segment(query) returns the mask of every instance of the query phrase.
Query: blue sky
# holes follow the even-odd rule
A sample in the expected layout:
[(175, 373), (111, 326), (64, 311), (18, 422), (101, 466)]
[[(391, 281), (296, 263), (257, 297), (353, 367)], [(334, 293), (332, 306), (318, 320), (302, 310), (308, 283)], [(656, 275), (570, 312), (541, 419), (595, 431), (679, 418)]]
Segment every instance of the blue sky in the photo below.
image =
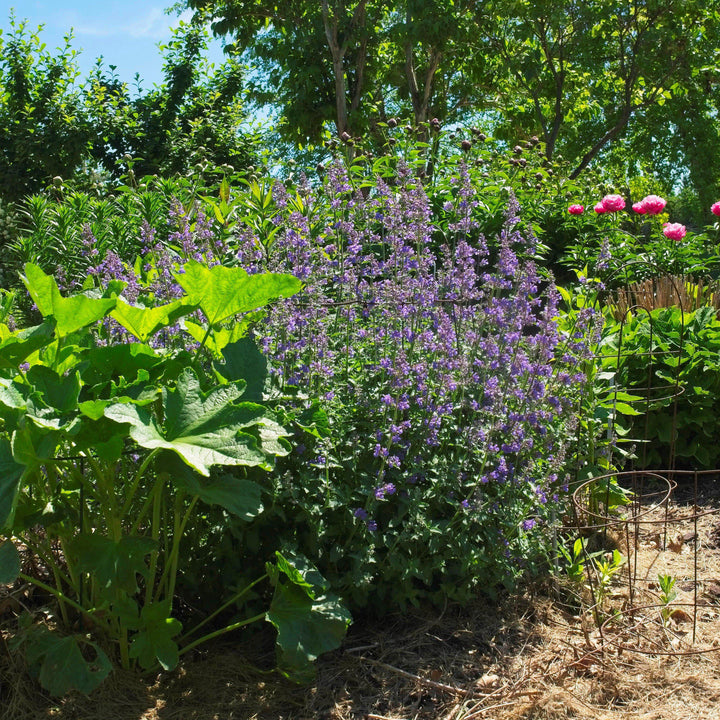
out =
[[(63, 38), (72, 28), (73, 32), (72, 48), (81, 52), (77, 61), (84, 77), (94, 65), (96, 57), (103, 56), (105, 65), (116, 65), (119, 78), (132, 84), (136, 72), (141, 75), (143, 88), (148, 89), (162, 81), (162, 59), (157, 44), (168, 41), (171, 35), (170, 26), (177, 26), (179, 19), (177, 14), (166, 15), (164, 11), (173, 0), (70, 0), (0, 0), (0, 27), (5, 35), (9, 27), (10, 9), (15, 8), (16, 20), (27, 19), (30, 29), (35, 30), (41, 24), (45, 26), (39, 37), (50, 49), (63, 45)], [(213, 63), (222, 61), (222, 53), (219, 42), (214, 42), (208, 54)]]

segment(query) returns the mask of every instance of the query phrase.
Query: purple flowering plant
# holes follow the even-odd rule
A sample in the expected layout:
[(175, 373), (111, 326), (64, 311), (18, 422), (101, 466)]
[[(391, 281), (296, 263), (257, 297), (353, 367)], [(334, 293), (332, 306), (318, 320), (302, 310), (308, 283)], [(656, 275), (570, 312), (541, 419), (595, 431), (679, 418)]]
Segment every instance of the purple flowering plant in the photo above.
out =
[[(315, 563), (335, 590), (356, 606), (469, 597), (477, 588), (511, 584), (550, 552), (551, 527), (567, 496), (566, 458), (577, 421), (574, 416), (586, 358), (582, 324), (571, 332), (557, 323), (559, 295), (538, 261), (539, 245), (515, 198), (511, 173), (524, 174), (523, 165), (509, 165), (507, 186), (483, 177), (486, 168), (459, 154), (437, 166), (430, 186), (424, 183), (418, 158), (381, 163), (330, 164), (321, 183), (246, 180), (237, 188), (169, 203), (162, 223), (140, 223), (136, 238), (137, 256), (101, 245), (90, 227), (82, 237), (88, 289), (120, 280), (127, 303), (146, 308), (168, 307), (182, 299), (178, 275), (189, 260), (206, 267), (243, 267), (250, 275), (268, 271), (293, 274), (304, 284), (301, 293), (239, 322), (212, 325), (201, 309), (172, 322), (148, 339), (157, 351), (182, 351), (219, 373), (240, 372), (252, 362), (267, 369), (265, 379), (251, 388), (255, 396), (271, 405), (283, 426), (294, 428), (296, 450), (276, 463), (268, 509), (249, 526), (219, 515), (199, 534), (205, 547), (224, 547), (224, 564), (241, 575), (275, 549), (294, 547)], [(199, 588), (216, 587), (201, 553), (190, 561), (185, 581)], [(100, 344), (133, 341), (126, 328), (109, 317), (97, 339)]]
[[(573, 426), (573, 401), (584, 377), (578, 368), (585, 356), (584, 339), (566, 336), (557, 324), (559, 296), (535, 260), (537, 240), (521, 224), (515, 196), (506, 194), (505, 220), (498, 237), (486, 238), (477, 228), (482, 209), (469, 167), (460, 158), (449, 181), (450, 197), (438, 211), (412, 167), (399, 162), (394, 174), (379, 178), (348, 171), (340, 162), (330, 166), (321, 188), (303, 181), (292, 191), (278, 182), (273, 189), (275, 233), (269, 243), (247, 227), (237, 228), (237, 257), (248, 272), (290, 272), (304, 282), (302, 293), (272, 307), (254, 329), (268, 362), (270, 395), (276, 398), (276, 409), (301, 431), (311, 416), (317, 421), (310, 432), (301, 433), (305, 452), (284, 458), (277, 483), (276, 516), (268, 512), (259, 522), (276, 522), (277, 531), (314, 560), (331, 582), (353, 605), (417, 602), (419, 598), (466, 597), (478, 585), (510, 584), (542, 555), (551, 533), (545, 532), (566, 495), (565, 459)], [(281, 521), (294, 506), (292, 525)]]

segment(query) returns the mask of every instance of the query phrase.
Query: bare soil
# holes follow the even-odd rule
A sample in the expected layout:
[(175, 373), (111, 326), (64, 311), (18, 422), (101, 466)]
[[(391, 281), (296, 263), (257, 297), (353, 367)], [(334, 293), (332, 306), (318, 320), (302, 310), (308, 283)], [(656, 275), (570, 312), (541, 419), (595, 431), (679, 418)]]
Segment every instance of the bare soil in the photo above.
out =
[[(21, 657), (11, 656), (4, 644), (12, 627), (13, 603), (0, 595), (0, 613), (5, 629), (0, 647), (0, 719), (7, 720), (313, 720), (559, 720), (568, 718), (650, 720), (714, 720), (720, 717), (720, 513), (720, 483), (709, 480), (697, 491), (681, 483), (667, 507), (645, 507), (640, 522), (612, 527), (610, 541), (620, 546), (627, 561), (609, 584), (601, 606), (597, 604), (597, 591), (561, 580), (549, 580), (493, 601), (479, 599), (469, 607), (391, 615), (380, 620), (357, 618), (341, 649), (318, 660), (318, 680), (309, 687), (296, 686), (270, 671), (274, 661), (272, 633), (265, 630), (214, 645), (192, 655), (176, 671), (147, 679), (117, 671), (89, 698), (74, 694), (60, 701), (48, 697), (28, 674)], [(666, 573), (676, 578), (677, 597), (663, 614), (657, 577)], [(599, 629), (596, 620), (608, 621)]]

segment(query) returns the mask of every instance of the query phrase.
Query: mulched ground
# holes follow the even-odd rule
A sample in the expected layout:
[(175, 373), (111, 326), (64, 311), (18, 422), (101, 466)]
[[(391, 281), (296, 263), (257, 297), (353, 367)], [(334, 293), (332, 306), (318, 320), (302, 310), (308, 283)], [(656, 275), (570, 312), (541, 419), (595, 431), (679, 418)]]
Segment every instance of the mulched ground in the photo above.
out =
[[(59, 702), (47, 697), (27, 674), (23, 661), (0, 644), (0, 718), (11, 720), (232, 720), (558, 720), (562, 719), (711, 720), (720, 717), (720, 632), (720, 513), (720, 482), (704, 479), (696, 497), (693, 484), (681, 479), (668, 508), (644, 508), (643, 521), (633, 527), (629, 547), (622, 531), (613, 530), (632, 569), (632, 603), (627, 565), (617, 574), (599, 611), (604, 619), (620, 613), (601, 633), (594, 622), (591, 591), (553, 579), (492, 602), (480, 599), (468, 608), (450, 606), (441, 611), (415, 611), (378, 620), (357, 618), (340, 650), (319, 659), (317, 681), (309, 687), (296, 686), (263, 669), (272, 667), (274, 650), (271, 628), (213, 645), (185, 660), (177, 671), (147, 679), (116, 671), (91, 697), (71, 696)], [(673, 574), (679, 592), (672, 615), (664, 624), (658, 605), (657, 574)], [(5, 612), (5, 640), (12, 626), (12, 607), (0, 599), (0, 612)]]

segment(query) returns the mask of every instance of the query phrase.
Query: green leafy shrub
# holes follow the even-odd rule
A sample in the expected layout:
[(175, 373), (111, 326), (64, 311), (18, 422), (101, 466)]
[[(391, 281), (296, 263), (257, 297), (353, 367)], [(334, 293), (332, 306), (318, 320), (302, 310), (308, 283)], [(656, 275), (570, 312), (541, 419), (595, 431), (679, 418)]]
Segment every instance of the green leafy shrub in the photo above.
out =
[[(495, 156), (480, 143), (470, 151), (436, 157), (431, 178), (421, 177), (429, 161), (415, 140), (380, 158), (355, 157), (347, 167), (335, 163), (322, 172), (323, 184), (314, 186), (302, 177), (291, 183), (249, 178), (236, 187), (224, 181), (215, 193), (193, 193), (191, 207), (172, 206), (165, 236), (150, 226), (140, 229), (141, 256), (120, 255), (88, 230), (81, 238), (88, 274), (103, 287), (115, 279), (127, 281), (126, 298), (153, 308), (170, 306), (183, 292), (175, 280), (178, 264), (195, 257), (210, 265), (241, 266), (251, 272), (291, 272), (305, 284), (295, 303), (283, 304), (234, 326), (216, 327), (212, 316), (182, 318), (182, 327), (169, 325), (148, 340), (159, 348), (182, 347), (211, 361), (219, 375), (235, 381), (237, 342), (251, 328), (268, 362), (264, 378), (251, 392), (272, 407), (281, 423), (292, 430), (297, 451), (284, 459), (270, 479), (274, 501), (250, 527), (214, 510), (207, 513), (207, 524), (193, 529), (194, 544), (204, 548), (181, 581), (199, 606), (233, 596), (227, 585), (247, 585), (262, 564), (256, 553), (293, 548), (310, 559), (352, 607), (386, 608), (424, 600), (467, 599), (480, 587), (491, 592), (545, 566), (552, 544), (553, 524), (565, 500), (565, 456), (576, 421), (570, 407), (577, 399), (581, 360), (590, 323), (566, 331), (555, 322), (558, 299), (551, 280), (536, 261), (543, 248), (533, 233), (536, 217), (561, 199), (539, 200), (529, 219), (520, 213), (511, 187), (524, 185), (542, 162), (532, 142), (525, 150), (536, 159)], [(111, 322), (107, 329), (112, 343), (126, 342), (128, 330)], [(230, 583), (207, 571), (218, 561), (236, 576)]]
[[(54, 695), (74, 689), (89, 693), (109, 674), (115, 656), (124, 668), (173, 669), (181, 655), (208, 639), (265, 618), (277, 628), (280, 670), (296, 678), (308, 677), (308, 663), (323, 651), (338, 646), (350, 619), (321, 576), (302, 558), (291, 553), (264, 553), (261, 577), (234, 591), (228, 602), (218, 601), (210, 615), (186, 629), (176, 611), (176, 581), (190, 547), (184, 544), (197, 520), (197, 503), (217, 506), (246, 523), (261, 514), (267, 482), (262, 472), (291, 450), (287, 432), (265, 404), (242, 396), (258, 380), (247, 367), (242, 379), (206, 373), (198, 360), (205, 344), (201, 341), (193, 358), (186, 350), (154, 349), (147, 341), (190, 312), (205, 319), (204, 337), (218, 343), (224, 324), (236, 322), (238, 316), (299, 291), (300, 283), (288, 274), (248, 274), (239, 268), (207, 267), (192, 261), (177, 269), (176, 279), (185, 292), (171, 303), (154, 307), (131, 303), (122, 294), (127, 285), (116, 279), (102, 286), (64, 297), (53, 278), (29, 263), (22, 279), (44, 322), (18, 331), (0, 323), (0, 499), (0, 582), (7, 584), (20, 577), (56, 603), (58, 631), (25, 619), (13, 645), (23, 649), (29, 665), (38, 667), (40, 683)], [(254, 613), (203, 634), (198, 631), (267, 578), (274, 588), (269, 610), (248, 606)], [(134, 342), (108, 343), (112, 326), (122, 327)], [(24, 571), (29, 558), (41, 571)], [(91, 633), (72, 631), (80, 625)]]
[(602, 362), (604, 370), (615, 374), (618, 386), (639, 397), (632, 405), (635, 414), (626, 416), (621, 425), (622, 431), (641, 442), (636, 449), (640, 464), (646, 467), (668, 467), (674, 456), (680, 465), (701, 469), (716, 468), (720, 457), (717, 439), (720, 429), (720, 324), (715, 307), (705, 306), (691, 312), (684, 312), (678, 306), (626, 315), (622, 322), (608, 319)]
[[(554, 321), (557, 298), (532, 259), (537, 242), (520, 221), (516, 201), (510, 195), (499, 237), (487, 237), (478, 228), (487, 209), (466, 165), (459, 160), (439, 208), (407, 166), (400, 162), (379, 180), (365, 176), (361, 165), (346, 174), (340, 164), (330, 167), (323, 188), (298, 187), (295, 192), (277, 183), (262, 199), (267, 225), (238, 227), (238, 258), (249, 271), (291, 271), (306, 283), (296, 300), (277, 306), (256, 324), (255, 331), (269, 359), (267, 393), (284, 424), (295, 428), (298, 450), (279, 463), (274, 507), (253, 528), (235, 528), (239, 548), (262, 544), (275, 536), (281, 544), (292, 544), (310, 558), (352, 607), (371, 607), (375, 612), (424, 600), (467, 599), (480, 587), (489, 592), (545, 565), (552, 541), (553, 518), (564, 496), (565, 439), (573, 420), (569, 405), (577, 390), (577, 362), (585, 347), (584, 336), (562, 335)], [(229, 563), (243, 565), (231, 545)]]

